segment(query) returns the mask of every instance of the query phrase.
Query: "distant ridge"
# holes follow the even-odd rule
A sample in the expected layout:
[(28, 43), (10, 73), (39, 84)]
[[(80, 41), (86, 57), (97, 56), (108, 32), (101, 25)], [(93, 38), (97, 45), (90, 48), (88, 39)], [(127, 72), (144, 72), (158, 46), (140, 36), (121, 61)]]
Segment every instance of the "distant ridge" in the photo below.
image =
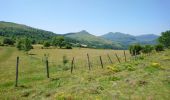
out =
[(136, 36), (131, 35), (123, 33), (118, 32), (112, 33), (114, 32), (110, 32), (108, 33), (101, 36), (99, 36), (105, 39), (111, 40), (111, 41), (120, 43), (121, 45), (127, 47), (132, 44), (136, 43), (145, 44), (156, 44), (157, 38), (160, 36), (152, 34), (148, 34)]
[(91, 48), (101, 48), (120, 49), (127, 49), (129, 45), (136, 43), (145, 44), (156, 44), (157, 42), (158, 35), (151, 34), (147, 34), (143, 35), (135, 36), (119, 32), (110, 32), (101, 36), (96, 36), (89, 33), (88, 31), (84, 30), (83, 30), (79, 32), (73, 32), (65, 34), (58, 34), (48, 31), (31, 27), (26, 25), (20, 24), (15, 23), (11, 22), (0, 21), (0, 36), (8, 37), (12, 37), (14, 39), (26, 37), (30, 38), (33, 40), (37, 41), (38, 43), (42, 43), (47, 40), (50, 41), (55, 36), (64, 36), (68, 43), (69, 42), (75, 44), (82, 44), (86, 45)]
[(113, 42), (109, 40), (107, 40), (105, 39), (91, 34), (85, 30), (81, 30), (83, 31), (77, 32), (64, 34), (65, 37), (73, 39), (79, 41), (80, 43), (88, 45), (89, 47), (100, 48), (108, 48), (117, 49), (121, 49), (122, 47), (121, 45), (115, 42)]
[(56, 34), (52, 32), (48, 31), (47, 31), (40, 29), (35, 28), (21, 24), (19, 24), (11, 22), (0, 21), (0, 36), (10, 37), (11, 35), (14, 38), (18, 38), (27, 37), (35, 40), (36, 41), (40, 41), (47, 40), (53, 37), (53, 36), (57, 36), (60, 34)]

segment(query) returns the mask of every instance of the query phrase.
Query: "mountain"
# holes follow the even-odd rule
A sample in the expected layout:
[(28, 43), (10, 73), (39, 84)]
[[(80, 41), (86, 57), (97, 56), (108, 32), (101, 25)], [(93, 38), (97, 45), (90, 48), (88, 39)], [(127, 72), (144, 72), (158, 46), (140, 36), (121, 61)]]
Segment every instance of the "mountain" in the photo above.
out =
[(136, 36), (136, 39), (140, 41), (152, 41), (158, 38), (159, 36), (158, 35), (150, 34), (144, 34), (146, 35), (142, 35)]
[(113, 42), (109, 40), (104, 39), (100, 37), (95, 36), (91, 34), (84, 30), (81, 30), (83, 31), (72, 33), (68, 33), (64, 35), (65, 37), (73, 39), (79, 42), (79, 43), (87, 45), (88, 47), (97, 48), (109, 48), (118, 49), (122, 48), (121, 45), (115, 42)]
[(112, 33), (114, 32), (110, 32), (106, 34), (105, 34), (99, 37), (110, 40), (114, 42), (118, 42), (125, 47), (127, 47), (132, 44), (136, 43), (145, 44), (156, 44), (156, 40), (159, 36), (152, 34), (148, 34), (137, 36), (135, 36), (131, 35), (118, 32)]
[[(0, 37), (9, 37), (15, 39), (13, 40), (18, 40), (16, 39), (26, 37), (37, 43), (43, 43), (45, 41), (51, 41), (51, 40), (54, 36), (58, 36), (60, 35), (49, 31), (47, 31), (40, 29), (34, 28), (26, 25), (20, 24), (15, 23), (11, 22), (0, 21)], [(64, 36), (67, 43), (68, 42), (74, 44), (79, 44), (86, 45), (91, 48), (109, 48), (120, 49), (121, 47), (121, 45), (114, 43), (111, 41), (106, 40), (102, 38), (92, 35), (86, 31), (84, 29), (83, 31), (75, 33), (70, 33), (62, 35), (59, 36), (63, 36)]]
[(114, 32), (110, 32), (106, 34), (101, 36), (102, 38), (110, 40), (114, 42), (117, 42), (123, 45), (124, 46), (128, 45), (129, 44), (135, 43), (136, 41), (136, 40), (135, 36), (133, 36), (131, 35), (118, 32), (112, 33)]
[(31, 40), (39, 41), (48, 40), (52, 38), (53, 36), (57, 36), (58, 35), (52, 32), (47, 31), (39, 29), (24, 25), (10, 22), (0, 21), (0, 36), (11, 37), (15, 39), (18, 38), (27, 37), (33, 39)]
[[(68, 42), (73, 44), (86, 45), (88, 46), (86, 47), (95, 48), (107, 48), (118, 49), (122, 49), (129, 48), (127, 47), (131, 44), (137, 43), (144, 44), (156, 44), (156, 40), (159, 36), (152, 34), (148, 34), (144, 35), (136, 36), (131, 35), (118, 32), (112, 33), (114, 32), (110, 32), (104, 35), (100, 36), (96, 36), (91, 34), (85, 30), (83, 30), (79, 32), (66, 33), (68, 34), (61, 35), (60, 36), (64, 36), (67, 43)], [(37, 43), (43, 43), (43, 41), (49, 40), (49, 41), (55, 36), (59, 36), (59, 35), (49, 31), (47, 31), (40, 29), (34, 28), (26, 25), (20, 24), (15, 23), (11, 22), (0, 21), (0, 37), (10, 37), (14, 39), (15, 40), (18, 38), (28, 37), (29, 38)]]
[(144, 34), (146, 35), (142, 35), (136, 36), (136, 38), (140, 44), (149, 44), (153, 45), (157, 43), (157, 40), (159, 36), (154, 34)]

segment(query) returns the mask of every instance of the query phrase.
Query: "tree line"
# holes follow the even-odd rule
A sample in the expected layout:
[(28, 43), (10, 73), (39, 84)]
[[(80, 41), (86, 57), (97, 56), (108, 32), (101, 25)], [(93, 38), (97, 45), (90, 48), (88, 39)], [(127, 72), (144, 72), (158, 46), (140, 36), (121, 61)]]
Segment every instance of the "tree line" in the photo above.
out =
[[(161, 51), (165, 49), (163, 48), (170, 48), (170, 30), (164, 32), (162, 32), (160, 37), (158, 38), (159, 44), (155, 45), (156, 46), (148, 45), (143, 46), (139, 44), (137, 44), (129, 46), (130, 53), (133, 55), (137, 55), (141, 53), (141, 52), (145, 53), (149, 53), (153, 50), (155, 49), (157, 51)], [(0, 41), (0, 45), (3, 46), (12, 45), (17, 47), (19, 51), (20, 50), (29, 51), (31, 49), (33, 49), (32, 45), (35, 44), (37, 44), (36, 40), (33, 39), (29, 37), (21, 38), (5, 37), (4, 36), (2, 43)], [(54, 36), (52, 37), (51, 38), (46, 40), (42, 40), (41, 44), (43, 44), (43, 48), (47, 48), (51, 46), (57, 47), (61, 48), (72, 49), (72, 45), (73, 46), (71, 42), (69, 41), (77, 42), (73, 40), (68, 39), (63, 36)], [(77, 45), (80, 46), (80, 45), (81, 44)]]
[[(0, 42), (0, 46), (17, 46), (15, 47), (19, 49), (18, 50), (28, 51), (34, 48), (33, 47), (32, 45), (35, 44), (34, 41), (29, 38), (23, 37), (25, 38), (20, 38), (16, 40), (13, 39), (8, 37), (7, 37), (3, 38), (3, 40), (1, 44)], [(51, 39), (53, 40), (47, 40), (45, 41), (44, 39), (43, 44), (43, 48), (47, 48), (51, 46), (57, 47), (61, 48), (72, 49), (72, 45), (68, 42), (66, 42), (63, 36), (56, 36)]]

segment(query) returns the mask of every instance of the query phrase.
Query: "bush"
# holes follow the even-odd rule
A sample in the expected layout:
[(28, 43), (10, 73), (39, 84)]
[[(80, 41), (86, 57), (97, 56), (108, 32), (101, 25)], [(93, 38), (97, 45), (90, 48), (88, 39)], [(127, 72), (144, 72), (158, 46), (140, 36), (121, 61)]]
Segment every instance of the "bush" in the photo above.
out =
[(155, 68), (162, 69), (162, 65), (161, 67), (160, 63), (153, 62), (153, 64), (152, 62), (150, 66)]
[(142, 52), (145, 53), (151, 53), (154, 48), (150, 45), (146, 45), (142, 48)]
[(56, 36), (58, 37), (54, 37), (52, 40), (52, 44), (53, 46), (57, 46), (61, 48), (64, 46), (65, 46), (65, 41), (63, 36)]
[(134, 44), (136, 45), (131, 45), (129, 48), (130, 53), (133, 57), (136, 53), (136, 55), (139, 55), (141, 50), (142, 50), (142, 46), (138, 45), (140, 44)]
[(68, 49), (72, 49), (71, 45), (70, 44), (66, 44), (65, 48)]
[(162, 51), (164, 50), (164, 46), (161, 44), (157, 44), (159, 45), (155, 45), (155, 49), (157, 52)]
[(164, 45), (164, 46), (168, 48), (170, 45), (170, 30), (169, 30), (165, 32), (162, 32), (160, 37), (158, 39), (160, 43)]
[(0, 46), (4, 46), (5, 45), (0, 42)]
[(3, 40), (3, 44), (12, 45), (14, 45), (15, 41), (11, 39), (7, 38), (4, 38)]
[(113, 65), (111, 66), (107, 66), (107, 70), (108, 69), (113, 72), (120, 72), (121, 70), (120, 71), (119, 67)]
[(28, 51), (34, 48), (33, 47), (31, 44), (31, 41), (27, 38), (23, 39), (22, 39), (18, 41), (16, 47), (20, 50)]
[(150, 65), (146, 67), (145, 68), (146, 71), (150, 73), (152, 73), (156, 72), (160, 70), (161, 70), (165, 69), (160, 65), (162, 64), (155, 62), (151, 63), (150, 64)]
[(46, 41), (43, 43), (44, 48), (45, 47), (50, 47), (50, 42)]
[(22, 40), (18, 40), (16, 46), (18, 49), (19, 50), (23, 50), (24, 49)]

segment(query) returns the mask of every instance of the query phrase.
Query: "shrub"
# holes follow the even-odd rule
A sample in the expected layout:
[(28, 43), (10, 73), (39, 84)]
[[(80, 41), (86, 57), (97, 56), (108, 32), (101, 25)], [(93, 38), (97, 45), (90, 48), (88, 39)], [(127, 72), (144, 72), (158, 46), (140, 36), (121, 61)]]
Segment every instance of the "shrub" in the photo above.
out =
[(155, 44), (155, 49), (157, 52), (162, 51), (164, 50), (164, 46), (161, 44), (157, 44), (156, 46)]
[(3, 44), (12, 45), (14, 45), (15, 41), (11, 39), (7, 38), (4, 38), (3, 40)]
[(157, 71), (165, 69), (159, 64), (161, 63), (154, 62), (152, 63), (150, 63), (150, 65), (146, 67), (145, 66), (145, 70), (151, 73), (157, 72)]
[(45, 47), (50, 47), (50, 42), (46, 41), (43, 43), (44, 48)]
[(168, 48), (170, 45), (170, 30), (169, 30), (165, 32), (162, 32), (160, 37), (158, 39), (160, 43), (164, 45), (164, 46)]
[(66, 42), (65, 48), (68, 49), (72, 49), (72, 48), (71, 44), (67, 43)]
[(16, 47), (20, 50), (28, 51), (34, 48), (33, 47), (31, 44), (31, 41), (27, 38), (23, 39), (22, 39), (18, 41)]
[(138, 45), (140, 44), (134, 44), (136, 45), (131, 45), (129, 48), (130, 53), (133, 57), (136, 53), (136, 55), (139, 55), (141, 50), (142, 50), (142, 46)]
[(157, 68), (161, 68), (161, 65), (158, 63), (154, 63), (156, 62), (152, 63), (151, 62), (151, 67)]
[(17, 45), (15, 46), (19, 49), (17, 50), (23, 50), (24, 49), (23, 45), (22, 40), (18, 40), (20, 41), (17, 41)]
[(114, 66), (107, 66), (107, 70), (108, 69), (114, 72), (120, 72), (120, 69), (118, 67)]
[(5, 45), (0, 42), (0, 46), (4, 46)]
[(64, 45), (65, 47), (65, 41), (63, 36), (56, 36), (58, 37), (54, 37), (52, 40), (52, 45), (55, 46), (59, 46), (61, 49)]
[(142, 52), (145, 53), (151, 53), (154, 48), (150, 45), (146, 45), (142, 48)]

